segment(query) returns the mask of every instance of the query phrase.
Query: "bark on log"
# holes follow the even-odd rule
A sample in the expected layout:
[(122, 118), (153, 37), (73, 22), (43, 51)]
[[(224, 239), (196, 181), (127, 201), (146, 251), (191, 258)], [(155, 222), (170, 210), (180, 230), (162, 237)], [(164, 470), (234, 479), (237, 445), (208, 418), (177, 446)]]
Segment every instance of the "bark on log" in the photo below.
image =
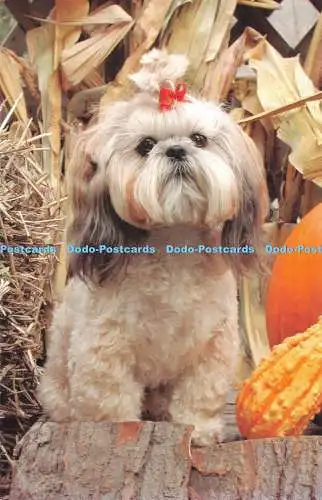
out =
[(138, 422), (118, 423), (102, 422), (98, 423), (86, 422), (59, 424), (48, 422), (37, 422), (26, 435), (21, 446), (19, 460), (15, 469), (9, 500), (58, 500), (62, 499), (83, 500), (214, 500), (307, 500), (322, 500), (322, 436), (307, 436), (296, 438), (237, 441), (214, 446), (206, 449), (190, 448), (191, 427), (168, 423)]
[(102, 422), (98, 423), (86, 422), (76, 422), (68, 424), (59, 424), (51, 422), (42, 423), (38, 421), (24, 437), (20, 458), (17, 468), (14, 472), (10, 500), (58, 500), (62, 499), (93, 500), (132, 500), (136, 499), (157, 500), (164, 498), (174, 500), (187, 500), (187, 489), (190, 470), (189, 447), (191, 428), (186, 426), (157, 424), (150, 422), (134, 422), (120, 423)]
[(307, 436), (297, 438), (250, 440), (225, 444), (220, 448), (192, 452), (194, 469), (191, 475), (190, 484), (202, 500), (322, 500), (322, 436)]

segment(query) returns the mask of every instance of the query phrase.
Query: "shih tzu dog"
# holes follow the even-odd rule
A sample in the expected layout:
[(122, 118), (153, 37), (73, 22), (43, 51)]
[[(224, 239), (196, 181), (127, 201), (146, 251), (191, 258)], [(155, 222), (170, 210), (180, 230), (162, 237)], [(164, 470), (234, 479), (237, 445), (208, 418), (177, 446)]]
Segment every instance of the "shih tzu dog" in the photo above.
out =
[[(40, 386), (40, 399), (52, 420), (113, 420), (166, 419), (195, 426), (192, 437), (195, 444), (204, 445), (223, 438), (222, 412), (234, 378), (239, 347), (237, 293), (237, 276), (257, 263), (261, 226), (267, 211), (266, 183), (260, 155), (252, 141), (219, 106), (190, 96), (184, 83), (180, 82), (187, 68), (187, 59), (182, 55), (173, 55), (154, 49), (142, 58), (142, 69), (131, 77), (139, 90), (129, 100), (115, 103), (98, 116), (97, 121), (81, 134), (68, 169), (69, 189), (73, 219), (69, 228), (68, 243), (79, 251), (69, 254), (69, 279), (62, 302), (55, 311), (45, 371)], [(189, 246), (189, 252), (170, 254), (164, 249), (168, 246), (181, 249)], [(154, 250), (147, 253), (138, 250), (145, 247)], [(246, 244), (250, 250), (247, 254), (241, 253)]]

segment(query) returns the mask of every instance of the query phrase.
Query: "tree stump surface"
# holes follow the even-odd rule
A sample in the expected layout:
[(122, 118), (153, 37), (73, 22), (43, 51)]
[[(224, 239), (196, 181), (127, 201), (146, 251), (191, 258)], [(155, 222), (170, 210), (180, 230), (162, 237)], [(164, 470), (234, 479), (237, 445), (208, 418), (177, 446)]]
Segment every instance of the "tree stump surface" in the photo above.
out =
[(297, 438), (281, 438), (253, 440), (243, 440), (236, 427), (234, 402), (231, 398), (226, 407), (226, 442), (207, 448), (195, 448), (190, 446), (193, 427), (163, 422), (86, 422), (58, 423), (42, 420), (38, 421), (26, 435), (17, 450), (19, 458), (15, 466), (9, 500), (231, 500), (322, 500), (322, 427), (310, 425), (305, 436)]

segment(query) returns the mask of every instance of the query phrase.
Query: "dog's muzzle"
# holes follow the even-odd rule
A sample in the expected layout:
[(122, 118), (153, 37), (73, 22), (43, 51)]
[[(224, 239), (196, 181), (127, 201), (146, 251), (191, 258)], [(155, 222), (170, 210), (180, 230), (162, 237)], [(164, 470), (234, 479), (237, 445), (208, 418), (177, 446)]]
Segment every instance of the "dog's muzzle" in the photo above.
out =
[(178, 145), (170, 146), (166, 151), (166, 155), (169, 159), (171, 163), (172, 167), (172, 171), (169, 178), (178, 177), (182, 178), (191, 176), (191, 168), (188, 161), (187, 156), (187, 152), (183, 147)]

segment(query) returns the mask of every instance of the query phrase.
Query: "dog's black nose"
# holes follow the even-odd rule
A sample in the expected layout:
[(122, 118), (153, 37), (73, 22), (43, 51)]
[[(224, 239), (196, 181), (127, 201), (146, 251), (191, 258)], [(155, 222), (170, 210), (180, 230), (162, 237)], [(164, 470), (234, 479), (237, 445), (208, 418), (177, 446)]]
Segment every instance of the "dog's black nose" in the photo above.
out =
[(167, 149), (166, 154), (166, 156), (172, 159), (179, 160), (179, 161), (185, 159), (186, 157), (186, 151), (182, 147), (178, 145), (174, 145)]

